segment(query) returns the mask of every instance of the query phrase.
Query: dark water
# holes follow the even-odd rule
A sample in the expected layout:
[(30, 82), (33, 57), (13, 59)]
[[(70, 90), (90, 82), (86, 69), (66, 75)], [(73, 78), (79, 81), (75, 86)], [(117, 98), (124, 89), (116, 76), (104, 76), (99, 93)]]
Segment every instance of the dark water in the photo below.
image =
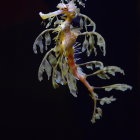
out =
[[(1, 98), (0, 96), (1, 104), (1, 126), (5, 128), (44, 128), (48, 129), (40, 133), (36, 132), (20, 134), (19, 140), (24, 137), (27, 139), (45, 139), (49, 140), (56, 139), (66, 139), (89, 140), (93, 139), (96, 140), (106, 139), (111, 140), (134, 140), (138, 139), (137, 134), (138, 130), (140, 129), (139, 110), (138, 86), (140, 81), (138, 77), (138, 38), (138, 25), (136, 7), (135, 1), (117, 0), (119, 1), (88, 0), (87, 3), (86, 10), (82, 9), (82, 13), (86, 14), (94, 20), (97, 26), (96, 31), (101, 34), (105, 38), (107, 46), (107, 54), (105, 58), (99, 52), (99, 55), (92, 60), (101, 60), (106, 65), (116, 65), (121, 67), (125, 70), (126, 76), (122, 77), (117, 74), (116, 79), (114, 77), (110, 83), (127, 83), (133, 86), (133, 90), (125, 93), (117, 92), (113, 91), (112, 93), (98, 93), (109, 96), (113, 94), (118, 100), (110, 105), (105, 105), (103, 108), (103, 116), (101, 120), (97, 121), (97, 123), (92, 125), (90, 121), (92, 114), (93, 106), (92, 101), (88, 95), (87, 89), (78, 81), (78, 98), (74, 98), (70, 93), (68, 88), (64, 86), (57, 89), (53, 89), (51, 81), (47, 81), (47, 77), (40, 83), (37, 78), (37, 71), (44, 54), (35, 55), (32, 50), (32, 45), (36, 37), (44, 28), (40, 26), (41, 20), (38, 14), (41, 11), (45, 12), (54, 11), (58, 1), (51, 0), (51, 2), (39, 1), (15, 1), (9, 4), (11, 7), (4, 1), (2, 6), (1, 11), (5, 11), (5, 14), (10, 14), (7, 19), (2, 13), (1, 22), (1, 68)], [(108, 84), (108, 81), (94, 79), (90, 78), (88, 82), (95, 84), (95, 80), (98, 84), (103, 85)], [(10, 137), (16, 137), (17, 135), (13, 133)], [(82, 60), (86, 58), (83, 56)]]

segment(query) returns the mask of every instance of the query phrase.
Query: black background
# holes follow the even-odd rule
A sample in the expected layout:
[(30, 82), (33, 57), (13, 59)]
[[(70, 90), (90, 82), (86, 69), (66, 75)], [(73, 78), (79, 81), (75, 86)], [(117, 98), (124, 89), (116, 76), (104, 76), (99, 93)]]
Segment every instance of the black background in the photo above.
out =
[[(1, 14), (1, 27), (0, 25), (1, 35), (1, 91), (0, 97), (1, 103), (1, 128), (46, 128), (40, 133), (36, 131), (18, 134), (15, 131), (9, 138), (28, 139), (42, 139), (40, 140), (49, 139), (66, 139), (89, 140), (93, 139), (96, 140), (106, 139), (111, 140), (138, 140), (138, 133), (140, 129), (139, 110), (139, 95), (138, 88), (140, 82), (138, 73), (140, 69), (138, 64), (139, 56), (139, 48), (138, 29), (139, 21), (138, 19), (140, 10), (139, 3), (132, 0), (117, 0), (113, 1), (97, 0), (87, 0), (85, 9), (82, 9), (82, 13), (86, 14), (94, 20), (97, 26), (96, 31), (102, 35), (105, 38), (107, 46), (107, 53), (106, 58), (99, 54), (99, 57), (92, 59), (97, 60), (102, 60), (105, 65), (116, 65), (122, 67), (126, 73), (125, 77), (118, 76), (111, 81), (118, 83), (127, 83), (133, 86), (133, 90), (124, 93), (112, 91), (113, 94), (118, 100), (110, 105), (105, 105), (103, 108), (103, 118), (95, 123), (97, 124), (91, 124), (90, 120), (92, 115), (93, 106), (92, 101), (88, 95), (87, 89), (78, 81), (78, 87), (79, 91), (78, 98), (74, 98), (70, 93), (68, 88), (61, 86), (57, 89), (53, 89), (51, 82), (44, 78), (43, 82), (40, 83), (37, 78), (37, 71), (44, 54), (35, 55), (32, 50), (32, 45), (36, 37), (44, 28), (40, 25), (41, 20), (38, 14), (40, 11), (45, 12), (56, 11), (56, 6), (59, 2), (58, 0), (44, 1), (46, 0), (27, 1), (16, 0), (12, 1), (3, 1), (0, 8)], [(107, 81), (100, 80), (99, 84), (104, 85)], [(94, 82), (94, 79), (90, 79), (90, 83)], [(105, 93), (109, 96), (112, 93)], [(102, 92), (98, 94), (106, 95)]]

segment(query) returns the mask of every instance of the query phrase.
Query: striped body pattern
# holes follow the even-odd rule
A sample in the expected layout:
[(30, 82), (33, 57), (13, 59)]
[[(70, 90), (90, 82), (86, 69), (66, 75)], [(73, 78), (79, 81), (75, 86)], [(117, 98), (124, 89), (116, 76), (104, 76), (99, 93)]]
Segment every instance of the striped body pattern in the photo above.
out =
[[(54, 88), (56, 88), (60, 85), (68, 85), (71, 94), (75, 97), (77, 97), (78, 90), (77, 89), (77, 81), (81, 81), (88, 90), (91, 97), (93, 101), (94, 106), (93, 115), (91, 121), (93, 123), (95, 123), (97, 119), (100, 119), (102, 115), (102, 108), (97, 106), (98, 101), (101, 106), (105, 104), (109, 104), (116, 100), (113, 96), (100, 98), (98, 94), (94, 92), (99, 89), (102, 89), (108, 92), (112, 90), (112, 89), (124, 91), (128, 89), (132, 90), (132, 87), (126, 84), (115, 84), (99, 87), (95, 87), (94, 85), (90, 85), (86, 78), (92, 76), (96, 76), (102, 79), (110, 79), (110, 76), (115, 76), (116, 72), (120, 73), (124, 75), (124, 71), (120, 67), (114, 66), (104, 66), (101, 61), (90, 61), (83, 63), (77, 64), (76, 62), (75, 55), (79, 53), (86, 53), (87, 57), (91, 56), (91, 54), (97, 55), (97, 51), (96, 49), (98, 46), (105, 57), (106, 51), (105, 40), (100, 34), (95, 31), (96, 27), (95, 23), (86, 15), (80, 13), (80, 9), (75, 4), (85, 7), (84, 1), (80, 0), (61, 0), (57, 6), (58, 10), (54, 12), (51, 12), (47, 14), (40, 12), (39, 14), (43, 20), (44, 23), (46, 23), (46, 28), (36, 39), (33, 45), (33, 50), (36, 55), (39, 49), (41, 53), (47, 51), (40, 65), (38, 72), (38, 77), (39, 81), (43, 81), (43, 75), (44, 71), (48, 76), (48, 80), (52, 77), (52, 83)], [(89, 74), (83, 73), (82, 66), (93, 71)], [(53, 37), (54, 47), (48, 51), (48, 46), (51, 45), (52, 39), (52, 35)], [(75, 19), (79, 19), (78, 23), (78, 27), (73, 25)], [(77, 41), (79, 37), (85, 38), (79, 43)], [(78, 51), (80, 47), (81, 52)]]

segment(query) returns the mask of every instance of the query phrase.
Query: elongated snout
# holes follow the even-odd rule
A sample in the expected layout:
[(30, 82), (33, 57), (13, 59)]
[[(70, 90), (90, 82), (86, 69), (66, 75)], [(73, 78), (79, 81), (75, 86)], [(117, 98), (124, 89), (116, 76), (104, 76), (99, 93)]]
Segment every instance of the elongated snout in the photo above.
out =
[(49, 14), (44, 14), (41, 12), (39, 13), (40, 17), (44, 20), (48, 18), (53, 17), (58, 15), (63, 14), (63, 10), (56, 10), (58, 11), (47, 13)]

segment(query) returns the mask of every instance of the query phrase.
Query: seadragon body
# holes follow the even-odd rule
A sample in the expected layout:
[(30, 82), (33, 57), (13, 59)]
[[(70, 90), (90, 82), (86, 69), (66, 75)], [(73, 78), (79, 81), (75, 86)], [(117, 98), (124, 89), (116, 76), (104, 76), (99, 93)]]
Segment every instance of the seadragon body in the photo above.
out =
[[(126, 84), (114, 84), (112, 85), (99, 87), (91, 86), (87, 80), (87, 77), (92, 76), (97, 76), (102, 79), (110, 79), (109, 74), (114, 76), (116, 71), (117, 72), (124, 74), (124, 71), (120, 68), (116, 66), (110, 66), (104, 67), (103, 63), (99, 61), (92, 61), (80, 64), (76, 64), (75, 57), (76, 48), (82, 45), (76, 42), (79, 36), (84, 36), (85, 38), (81, 49), (83, 54), (85, 51), (89, 57), (94, 51), (95, 56), (97, 53), (95, 43), (97, 44), (105, 56), (105, 42), (103, 37), (95, 31), (95, 24), (90, 18), (83, 14), (81, 14), (79, 9), (77, 8), (76, 3), (77, 2), (84, 7), (84, 3), (80, 0), (62, 0), (56, 7), (60, 10), (46, 14), (40, 13), (41, 18), (44, 20), (49, 20), (49, 21), (46, 27), (47, 29), (42, 32), (36, 39), (33, 48), (34, 52), (37, 53), (37, 49), (38, 47), (43, 54), (43, 49), (47, 50), (48, 48), (47, 46), (51, 44), (51, 38), (50, 34), (56, 34), (55, 38), (54, 36), (55, 47), (50, 49), (45, 55), (40, 65), (38, 73), (38, 77), (40, 81), (43, 79), (43, 75), (44, 71), (48, 74), (48, 80), (52, 75), (52, 83), (55, 89), (60, 85), (58, 84), (64, 85), (68, 85), (70, 91), (73, 96), (77, 97), (77, 88), (76, 83), (78, 79), (86, 86), (90, 93), (90, 95), (94, 102), (94, 107), (93, 116), (91, 121), (94, 123), (96, 119), (100, 119), (103, 110), (99, 107), (97, 107), (98, 100), (102, 106), (105, 103), (109, 104), (116, 99), (113, 96), (109, 97), (99, 98), (95, 91), (97, 89), (105, 89), (105, 91), (109, 91), (115, 89), (124, 91), (133, 88)], [(85, 74), (82, 69), (82, 65), (91, 70), (97, 69), (96, 71), (90, 74)], [(80, 16), (80, 23), (79, 28), (73, 26), (73, 20)], [(88, 31), (88, 26), (92, 27), (92, 31)], [(53, 28), (48, 28), (53, 24)], [(80, 31), (85, 30), (85, 33)], [(97, 39), (95, 42), (95, 35)], [(55, 22), (53, 22), (54, 20), (55, 18)]]

